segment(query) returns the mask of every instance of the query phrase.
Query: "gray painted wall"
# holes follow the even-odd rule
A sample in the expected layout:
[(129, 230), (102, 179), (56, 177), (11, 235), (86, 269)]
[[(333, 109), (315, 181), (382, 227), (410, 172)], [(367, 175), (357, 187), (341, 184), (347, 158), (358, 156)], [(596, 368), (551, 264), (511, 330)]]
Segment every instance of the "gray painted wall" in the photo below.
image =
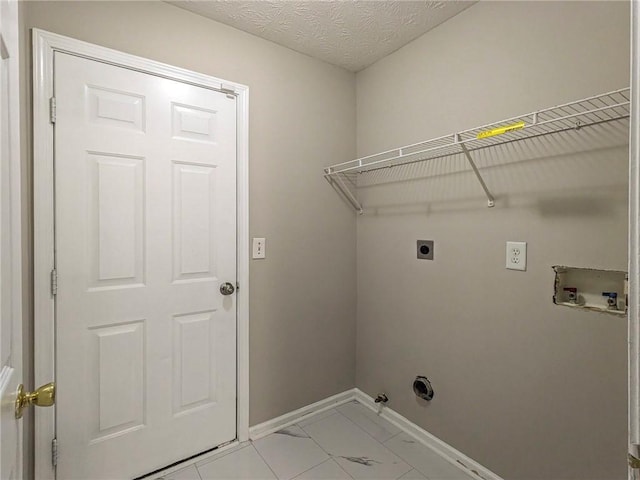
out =
[[(355, 78), (354, 74), (162, 2), (25, 2), (23, 7), (25, 34), (34, 27), (248, 85), (250, 90), (250, 235), (267, 238), (267, 258), (250, 263), (250, 424), (256, 424), (353, 387), (355, 379), (355, 224), (353, 214), (322, 178), (322, 167), (333, 161), (345, 161), (355, 156)], [(24, 76), (30, 80), (29, 62), (26, 55)], [(26, 176), (31, 176), (30, 159)]]
[[(398, 177), (427, 178), (362, 189), (363, 202), (370, 207), (357, 223), (358, 291), (356, 385), (371, 396), (383, 390), (390, 396), (390, 407), (507, 479), (626, 479), (626, 320), (608, 315), (578, 311), (552, 304), (553, 264), (627, 270), (627, 148), (605, 148), (601, 137), (588, 131), (562, 139), (550, 137), (478, 155), (478, 162), (497, 198), (496, 208), (487, 209), (483, 192), (460, 157), (399, 170)], [(629, 85), (629, 4), (625, 2), (481, 2), (357, 75), (358, 156), (362, 156)], [(528, 241), (528, 271), (505, 270), (505, 241)], [(410, 389), (416, 374), (425, 374), (432, 380), (436, 394), (430, 405), (419, 402)], [(415, 240), (435, 239), (435, 261), (415, 260)], [(578, 149), (586, 142), (603, 149), (583, 155), (559, 154), (567, 144)], [(394, 179), (389, 172), (378, 173), (377, 183)], [(624, 143), (624, 134), (614, 138)]]
[[(357, 221), (357, 293), (356, 288), (356, 230), (351, 209), (321, 180), (321, 167), (353, 158), (362, 155), (628, 85), (628, 3), (527, 3), (487, 2), (476, 5), (356, 76), (279, 46), (160, 2), (24, 2), (24, 46), (30, 45), (27, 28), (35, 27), (250, 85), (251, 236), (267, 236), (268, 259), (251, 262), (251, 425), (352, 387), (357, 374), (357, 386), (371, 394), (386, 390), (393, 408), (508, 479), (624, 478), (625, 474), (626, 428), (626, 323), (621, 319), (551, 305), (554, 263), (626, 270), (627, 161), (625, 148), (607, 148), (589, 155), (548, 155), (561, 143), (553, 139), (510, 148), (498, 156), (480, 156), (479, 163), (498, 199), (495, 209), (486, 209), (481, 190), (460, 159), (437, 161), (399, 174), (430, 178), (362, 190), (364, 203), (379, 207)], [(529, 267), (527, 273), (503, 270), (505, 241), (529, 241)], [(427, 406), (416, 401), (409, 387), (415, 374), (428, 374), (436, 389), (436, 399)], [(417, 238), (436, 239), (436, 261), (424, 264), (413, 259)], [(25, 159), (25, 200), (30, 196), (31, 163)], [(30, 204), (25, 202), (25, 238), (30, 238)], [(29, 51), (25, 47), (24, 78), (30, 80)], [(355, 352), (356, 292), (358, 301), (357, 373)], [(21, 93), (27, 109), (29, 81)]]

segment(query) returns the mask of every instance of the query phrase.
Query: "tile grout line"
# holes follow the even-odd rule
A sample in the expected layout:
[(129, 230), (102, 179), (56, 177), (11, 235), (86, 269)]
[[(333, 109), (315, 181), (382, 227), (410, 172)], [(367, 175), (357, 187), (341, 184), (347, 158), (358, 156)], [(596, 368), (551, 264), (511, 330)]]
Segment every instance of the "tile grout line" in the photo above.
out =
[[(313, 438), (311, 436), (302, 426), (296, 424), (300, 429), (304, 431), (313, 442), (324, 452), (330, 457), (327, 461), (333, 460), (336, 465), (350, 478), (354, 479), (347, 471), (343, 469), (337, 461), (335, 461), (333, 455), (329, 452), (328, 452)], [(335, 413), (331, 415), (326, 416), (319, 420), (320, 421), (330, 417), (336, 414), (341, 413), (334, 409)], [(318, 422), (314, 422), (305, 426), (309, 426)], [(327, 462), (326, 461), (319, 464), (320, 465)], [(302, 472), (301, 475), (306, 472)], [(314, 468), (316, 467), (311, 467)]]
[(348, 477), (353, 479), (354, 477), (351, 476), (336, 460), (331, 457), (331, 459)]
[[(413, 470), (428, 479), (431, 478), (425, 474), (422, 469), (417, 467), (390, 448), (387, 443), (398, 437), (402, 434), (407, 432), (401, 429), (398, 433), (394, 434), (382, 441), (375, 437), (353, 419), (335, 407), (324, 411), (332, 413), (322, 415), (322, 417), (303, 426), (298, 423), (292, 425), (297, 427), (323, 452), (330, 457), (310, 467), (290, 478), (295, 479), (309, 471), (332, 460), (335, 465), (349, 478), (353, 478), (340, 464), (335, 457), (320, 445), (309, 433), (306, 428), (330, 418), (339, 413), (341, 421), (346, 421), (349, 425), (354, 426), (386, 451), (408, 466), (409, 470), (403, 473), (397, 478), (399, 479), (411, 472)], [(398, 429), (397, 425), (378, 415), (374, 418), (365, 414), (371, 410), (368, 406), (357, 400), (353, 400), (344, 404), (356, 403), (354, 406), (364, 410), (365, 412), (355, 412), (357, 420), (361, 418), (365, 421), (390, 433), (384, 424), (389, 423)], [(259, 451), (252, 440), (234, 449), (228, 452), (224, 452), (217, 457), (203, 464), (203, 467), (224, 457), (229, 454), (238, 452), (251, 445), (255, 451), (272, 473), (277, 480), (288, 480), (288, 477), (279, 477), (266, 459)], [(202, 480), (203, 478), (199, 470), (199, 466), (194, 464), (198, 475)], [(432, 448), (422, 445), (429, 451), (437, 455), (437, 453)], [(276, 434), (274, 431), (266, 437)], [(376, 421), (379, 417), (380, 422)]]
[[(412, 464), (408, 461), (403, 458), (398, 454), (392, 450), (387, 446), (387, 442), (389, 442), (395, 438), (403, 434), (409, 435), (400, 428), (394, 425), (394, 426), (400, 430), (399, 432), (393, 435), (384, 441), (380, 441), (375, 438), (369, 434), (373, 438), (399, 458), (410, 466), (424, 476), (426, 475), (417, 467)], [(439, 456), (439, 454), (429, 447), (420, 443), (423, 447), (427, 449), (432, 453)], [(367, 410), (371, 411), (367, 406), (361, 403), (357, 400), (354, 401)], [(355, 422), (347, 417), (352, 423), (356, 423)], [(385, 418), (379, 417), (389, 423)], [(366, 430), (362, 429), (367, 433)], [(355, 424), (358, 426), (360, 425)], [(338, 412), (341, 413), (343, 412)], [(378, 422), (373, 422), (376, 423)], [(451, 462), (446, 462), (449, 463)]]
[[(393, 454), (399, 458), (400, 458), (397, 454), (389, 449), (385, 444), (377, 439), (363, 428), (354, 421), (341, 412), (337, 412), (365, 433), (371, 438)], [(401, 433), (403, 433), (401, 430), (399, 433), (391, 437), (387, 440), (384, 441), (386, 441), (390, 440)], [(358, 401), (357, 404), (361, 405)]]
[(322, 462), (296, 475), (292, 480), (298, 479), (297, 478), (301, 475), (302, 475), (307, 472), (332, 460), (332, 458), (330, 457)]
[(386, 447), (386, 443), (390, 441), (400, 435), (404, 433), (406, 433), (401, 430), (399, 432), (383, 442), (380, 443), (383, 443)]
[[(394, 452), (390, 448), (385, 445), (390, 450), (400, 458), (406, 463), (412, 467), (412, 469), (416, 471), (429, 480), (429, 478), (423, 470), (409, 462), (409, 461)], [(419, 442), (416, 442), (424, 448), (428, 449), (431, 453), (440, 458), (440, 455), (429, 447), (424, 445)], [(405, 432), (402, 431), (396, 435), (385, 442), (390, 441), (400, 435), (404, 433), (404, 434), (410, 436)], [(471, 477), (466, 476), (469, 477), (461, 480), (471, 480)], [(448, 465), (451, 465), (450, 462), (444, 462)]]
[(317, 465), (308, 469), (303, 472), (302, 472), (292, 479), (293, 480), (297, 479), (297, 478), (313, 469), (325, 464), (325, 463), (332, 462), (341, 470), (351, 479), (353, 479), (353, 477), (346, 472), (334, 459), (331, 455), (329, 458)]
[[(399, 430), (400, 430), (397, 434), (393, 434), (392, 436), (387, 439), (383, 441), (379, 440), (372, 435), (345, 414), (341, 412), (336, 408), (336, 411), (344, 416), (375, 440), (384, 445), (384, 443), (390, 440), (396, 436), (403, 432), (403, 430), (382, 417), (380, 412), (375, 413), (377, 417)], [(350, 402), (340, 406), (342, 407), (351, 403), (355, 403), (359, 406), (365, 409), (365, 411), (372, 412), (373, 414), (373, 411), (356, 399), (355, 399)], [(361, 414), (364, 418), (372, 423), (377, 425), (381, 428), (386, 429), (383, 425), (371, 419), (364, 414)]]
[(265, 464), (273, 474), (275, 479), (280, 480), (282, 480), (276, 473), (272, 468), (267, 461), (253, 444), (251, 441), (251, 445), (250, 445), (253, 449), (259, 456)]
[[(301, 438), (307, 438), (311, 440), (320, 450), (326, 454), (330, 458), (324, 460), (317, 464), (295, 475), (291, 480), (296, 478), (306, 472), (334, 458), (320, 446), (299, 424), (293, 424), (288, 427), (284, 427), (283, 429), (279, 430), (259, 439), (267, 438), (275, 434), (280, 431), (290, 427), (295, 426), (308, 436)], [(328, 418), (334, 414), (332, 414), (322, 418)], [(260, 454), (257, 448), (254, 447), (259, 454)], [(282, 480), (277, 475), (278, 480)], [(268, 463), (266, 459), (265, 460), (263, 456), (264, 461)], [(315, 421), (311, 423), (316, 423)]]
[[(325, 450), (314, 438), (312, 438), (310, 434), (305, 429), (305, 428), (297, 424), (296, 424), (300, 429), (304, 431), (311, 440), (324, 452), (331, 458), (333, 458), (333, 455)], [(335, 414), (333, 414), (326, 417), (324, 418), (329, 418)], [(309, 426), (313, 424), (310, 424), (306, 426)], [(340, 413), (336, 411), (335, 413)], [(318, 422), (314, 422), (312, 423), (316, 423)]]
[[(439, 452), (431, 446), (424, 443), (410, 432), (388, 420), (383, 418), (386, 421), (400, 429), (399, 433), (385, 441), (383, 445), (402, 460), (425, 477), (428, 476), (419, 468), (414, 466), (402, 457), (391, 450), (385, 443), (388, 442), (399, 435), (404, 433), (413, 439), (433, 454), (443, 460), (448, 464), (453, 466), (464, 472), (466, 477), (462, 480), (477, 480), (475, 476), (471, 476), (467, 473), (470, 469), (458, 460), (455, 460), (464, 467), (464, 470), (459, 466), (448, 460)], [(352, 400), (357, 403), (369, 411), (373, 411), (374, 410), (369, 406), (357, 399)], [(413, 422), (409, 422), (414, 425)]]
[(198, 475), (199, 480), (203, 480), (199, 470), (196, 464), (194, 462), (193, 466), (195, 470), (197, 475)]
[[(333, 455), (329, 452), (328, 452), (313, 438), (311, 436), (303, 427), (297, 424), (296, 424), (300, 429), (304, 431), (307, 435), (323, 452), (329, 456), (329, 459), (333, 459)], [(324, 418), (328, 418), (332, 416), (336, 413), (338, 413), (337, 411), (333, 414), (323, 418), (322, 421)], [(312, 424), (306, 425), (308, 426), (318, 422), (313, 422)], [(348, 473), (347, 474), (351, 477)]]
[[(352, 420), (336, 408), (336, 413), (361, 430), (373, 440), (378, 443), (381, 447), (388, 451), (389, 453), (397, 458), (411, 468), (409, 471), (405, 472), (400, 476), (406, 475), (412, 469), (418, 470), (421, 474), (423, 473), (414, 466), (405, 460), (390, 449), (382, 442), (381, 442), (374, 437)], [(310, 435), (304, 428), (300, 427), (311, 439), (315, 441)], [(352, 401), (365, 408), (367, 408), (356, 400)], [(319, 447), (333, 458), (331, 454), (325, 450), (318, 444)], [(389, 439), (393, 438), (403, 432), (401, 431)], [(338, 466), (341, 465), (337, 462)], [(329, 416), (324, 418), (329, 418)], [(350, 477), (350, 475), (345, 471)]]
[[(336, 409), (338, 413), (362, 431), (385, 449), (389, 451), (393, 455), (408, 466), (420, 472), (424, 476), (422, 472), (410, 463), (390, 449), (388, 446), (381, 442), (354, 421), (341, 412)], [(363, 407), (364, 408), (368, 408), (355, 399), (354, 402)], [(401, 430), (400, 432), (387, 440), (388, 441), (403, 432)], [(400, 475), (402, 476), (406, 475), (410, 470)]]

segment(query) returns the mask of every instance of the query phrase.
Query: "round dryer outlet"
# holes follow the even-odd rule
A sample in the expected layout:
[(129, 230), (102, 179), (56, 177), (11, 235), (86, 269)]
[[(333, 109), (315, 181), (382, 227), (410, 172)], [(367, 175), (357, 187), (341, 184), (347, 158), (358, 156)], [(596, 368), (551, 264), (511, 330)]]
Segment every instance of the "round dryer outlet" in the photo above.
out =
[(434, 391), (430, 382), (427, 377), (423, 376), (417, 376), (413, 383), (413, 391), (418, 397), (428, 401), (432, 400), (434, 395)]

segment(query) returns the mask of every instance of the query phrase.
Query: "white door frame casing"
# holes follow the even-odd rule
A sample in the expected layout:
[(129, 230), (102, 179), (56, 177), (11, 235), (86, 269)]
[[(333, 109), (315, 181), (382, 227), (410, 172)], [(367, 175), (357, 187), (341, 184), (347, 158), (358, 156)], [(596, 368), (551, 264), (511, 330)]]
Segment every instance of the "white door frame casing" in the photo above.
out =
[[(0, 433), (0, 445), (15, 447), (15, 458), (1, 458), (0, 462), (8, 462), (0, 465), (0, 472), (5, 473), (8, 467), (14, 467), (13, 473), (19, 478), (23, 477), (25, 464), (23, 438), (24, 420), (16, 420), (14, 425), (5, 424), (4, 415), (11, 409), (16, 393), (16, 385), (23, 382), (23, 314), (22, 263), (23, 257), (22, 232), (21, 161), (20, 124), (21, 115), (19, 95), (20, 83), (19, 52), (19, 5), (17, 0), (0, 0), (0, 60), (3, 64), (2, 72), (7, 90), (3, 91), (0, 123), (5, 134), (1, 141), (6, 142), (2, 147), (7, 154), (5, 160), (8, 165), (3, 164), (3, 188), (8, 189), (8, 196), (2, 195), (2, 201), (8, 202), (8, 226), (5, 222), (2, 228), (6, 228), (3, 248), (7, 248), (10, 260), (2, 265), (3, 281), (10, 280), (2, 285), (2, 291), (9, 294), (2, 300), (7, 300), (10, 305), (10, 328), (6, 329), (7, 323), (0, 327), (3, 347), (8, 343), (11, 353), (8, 366), (4, 364), (6, 351), (2, 348), (3, 357), (0, 362), (0, 400), (10, 403), (3, 406), (3, 424)], [(4, 253), (2, 262), (6, 261)], [(8, 445), (15, 441), (15, 445)]]
[[(54, 52), (63, 52), (141, 72), (218, 91), (234, 91), (237, 101), (237, 280), (239, 284), (237, 305), (237, 440), (244, 441), (249, 439), (249, 340), (248, 336), (249, 316), (249, 263), (248, 100), (249, 90), (247, 86), (205, 75), (37, 29), (33, 29), (33, 89), (34, 171), (34, 372), (36, 386), (55, 379), (55, 361), (54, 338), (55, 304), (51, 289), (51, 272), (55, 268), (54, 243), (54, 129), (50, 119), (50, 100), (53, 96)], [(55, 409), (35, 409), (35, 479), (55, 479), (55, 472), (51, 460), (51, 442), (55, 435)]]
[[(632, 1), (630, 6), (631, 10), (631, 73), (630, 77), (631, 97), (631, 106), (629, 145), (629, 258), (628, 325), (628, 373), (629, 377), (628, 420), (629, 454), (640, 459), (640, 302), (640, 120), (640, 61), (638, 57), (640, 50), (640, 2)], [(638, 469), (628, 468), (629, 480), (637, 477)]]

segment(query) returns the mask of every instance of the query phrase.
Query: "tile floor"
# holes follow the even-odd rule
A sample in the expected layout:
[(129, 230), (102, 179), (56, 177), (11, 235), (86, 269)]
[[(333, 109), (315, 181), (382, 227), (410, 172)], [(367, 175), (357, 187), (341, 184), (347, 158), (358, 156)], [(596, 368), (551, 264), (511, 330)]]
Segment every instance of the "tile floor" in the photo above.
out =
[(388, 479), (468, 480), (472, 478), (440, 457), (431, 450), (410, 437), (366, 407), (355, 401), (318, 414), (294, 425), (252, 442), (247, 442), (174, 473), (159, 477), (166, 480), (255, 480), (272, 479), (291, 480)]

